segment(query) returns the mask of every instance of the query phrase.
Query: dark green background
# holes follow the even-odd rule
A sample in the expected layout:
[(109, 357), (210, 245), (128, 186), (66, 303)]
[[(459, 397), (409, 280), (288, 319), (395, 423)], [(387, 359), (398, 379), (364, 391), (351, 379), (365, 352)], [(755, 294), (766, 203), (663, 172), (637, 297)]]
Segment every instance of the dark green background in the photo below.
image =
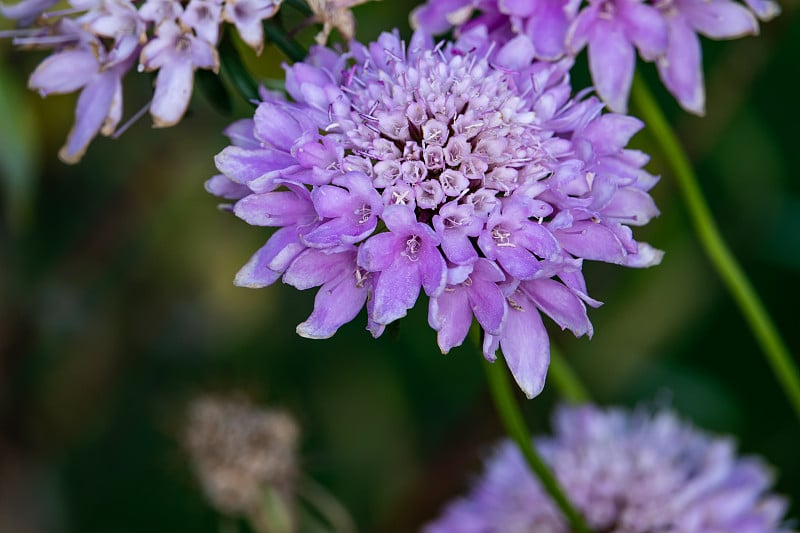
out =
[[(502, 434), (487, 392), (478, 355), (468, 346), (441, 357), (426, 321), (426, 301), (379, 341), (369, 337), (363, 314), (328, 341), (310, 341), (295, 336), (293, 327), (311, 312), (313, 296), (279, 284), (263, 290), (236, 289), (230, 281), (268, 234), (221, 211), (202, 185), (215, 171), (211, 157), (227, 144), (220, 129), (251, 109), (236, 96), (234, 116), (222, 116), (196, 91), (189, 115), (176, 128), (156, 130), (144, 118), (117, 141), (97, 139), (80, 165), (64, 166), (55, 156), (71, 126), (75, 95), (42, 99), (25, 89), (26, 78), (43, 55), (12, 52), (7, 40), (0, 43), (0, 365), (0, 532), (214, 532), (219, 524), (196, 485), (180, 441), (186, 401), (205, 392), (243, 391), (259, 402), (289, 409), (302, 424), (302, 469), (333, 491), (352, 512), (362, 531), (401, 532), (414, 530), (468, 484), (490, 444)], [(656, 154), (650, 171), (664, 176), (653, 193), (663, 213), (637, 234), (667, 252), (662, 266), (640, 272), (595, 263), (584, 266), (591, 295), (607, 303), (590, 313), (596, 332), (593, 339), (573, 339), (548, 323), (550, 332), (601, 404), (668, 404), (707, 429), (736, 435), (742, 452), (762, 455), (776, 468), (779, 492), (800, 496), (800, 428), (741, 316), (700, 250), (671, 177)], [(653, 76), (652, 64), (642, 67), (692, 156), (719, 224), (795, 354), (800, 350), (800, 162), (797, 89), (800, 25), (795, 0), (779, 19), (763, 26), (761, 37), (723, 43), (704, 41), (709, 112), (702, 120), (682, 113)], [(396, 25), (406, 32), (409, 3), (388, 0), (356, 8), (362, 41)], [(555, 397), (549, 387), (541, 397), (523, 404), (533, 429), (544, 432)], [(146, 102), (149, 80), (140, 75), (126, 81), (126, 116)], [(283, 55), (269, 46), (260, 59), (247, 58), (263, 77), (280, 78)], [(574, 76), (576, 88), (588, 84), (582, 57)], [(633, 143), (655, 154), (645, 131)], [(314, 31), (301, 34), (307, 43)]]

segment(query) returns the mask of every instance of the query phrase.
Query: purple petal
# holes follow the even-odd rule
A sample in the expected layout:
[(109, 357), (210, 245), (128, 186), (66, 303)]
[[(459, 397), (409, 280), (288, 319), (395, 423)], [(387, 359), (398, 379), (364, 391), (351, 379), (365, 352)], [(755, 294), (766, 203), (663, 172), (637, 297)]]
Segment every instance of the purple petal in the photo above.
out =
[(430, 296), (435, 296), (441, 292), (445, 286), (447, 274), (446, 264), (438, 249), (434, 244), (428, 243), (424, 243), (417, 262), (422, 284), (426, 293)]
[(89, 83), (93, 76), (99, 72), (100, 66), (98, 59), (89, 49), (83, 49), (68, 50), (53, 54), (40, 63), (30, 77), (28, 83), (29, 88), (38, 92), (43, 96), (50, 94), (60, 94), (72, 92)]
[(578, 297), (568, 288), (562, 284), (552, 279), (541, 279), (524, 282), (520, 286), (537, 306), (552, 319), (563, 329), (569, 329), (578, 337), (585, 334), (591, 337), (593, 330), (584, 305)]
[(351, 274), (345, 274), (322, 286), (317, 293), (312, 314), (296, 328), (297, 334), (303, 337), (313, 339), (324, 339), (333, 336), (340, 326), (353, 320), (359, 313), (367, 298), (367, 290), (357, 286), (355, 276)]
[(636, 268), (644, 268), (660, 264), (664, 256), (664, 252), (653, 247), (647, 243), (640, 242), (637, 246), (637, 252), (633, 254), (629, 254), (626, 258), (623, 264), (626, 266)]
[(563, 249), (577, 257), (611, 263), (620, 264), (625, 260), (626, 252), (620, 241), (611, 231), (600, 224), (592, 222), (581, 221), (574, 223), (570, 229), (556, 231), (555, 234)]
[(507, 313), (507, 306), (505, 297), (496, 283), (504, 279), (502, 272), (494, 263), (484, 259), (479, 259), (475, 265), (475, 271), (471, 277), (472, 283), (468, 290), (470, 306), (478, 322), (487, 333), (494, 335), (499, 334)]
[(632, 187), (626, 187), (617, 190), (609, 203), (603, 209), (603, 216), (615, 218), (626, 224), (636, 226), (640, 226), (645, 224), (652, 218), (659, 215), (659, 211), (653, 199), (648, 193)]
[(76, 112), (76, 121), (69, 135), (66, 143), (59, 152), (59, 158), (68, 163), (74, 163), (80, 160), (92, 139), (96, 136), (106, 119), (111, 109), (117, 83), (116, 74), (112, 71), (107, 71), (98, 76), (83, 89), (77, 103)]
[(268, 143), (285, 152), (289, 152), (297, 139), (307, 132), (317, 130), (316, 124), (301, 111), (270, 102), (264, 102), (259, 105), (255, 113), (255, 136), (259, 139)]
[(564, 55), (564, 51), (567, 33), (571, 18), (574, 14), (573, 1), (553, 0), (539, 0), (537, 14), (527, 20), (525, 31), (532, 38), (537, 57), (544, 60), (553, 61)]
[(766, 22), (772, 19), (781, 13), (780, 5), (776, 2), (771, 0), (745, 0), (745, 2), (757, 16), (761, 20)]
[(663, 54), (666, 50), (669, 42), (669, 32), (667, 23), (661, 12), (652, 6), (636, 1), (622, 1), (617, 4), (624, 7), (620, 10), (620, 16), (624, 21), (626, 32), (629, 39), (635, 44), (643, 58), (648, 61), (652, 61)]
[(376, 234), (359, 246), (357, 262), (362, 267), (370, 272), (376, 272), (388, 269), (400, 252), (400, 246), (396, 235), (387, 232)]
[(205, 187), (206, 191), (214, 195), (227, 199), (238, 200), (250, 194), (250, 190), (245, 186), (231, 180), (222, 174), (214, 176), (205, 182)]
[(699, 115), (704, 115), (705, 98), (700, 43), (696, 34), (681, 15), (675, 15), (670, 18), (670, 45), (664, 58), (657, 62), (658, 70), (661, 78), (667, 88), (676, 98), (684, 109)]
[(265, 287), (275, 282), (280, 276), (282, 272), (271, 269), (269, 265), (278, 259), (283, 263), (287, 262), (288, 257), (292, 259), (306, 248), (297, 241), (296, 229), (292, 227), (286, 227), (278, 230), (272, 235), (263, 247), (258, 250), (236, 275), (234, 284), (241, 287), (258, 288)]
[(401, 233), (406, 232), (413, 233), (418, 225), (414, 212), (406, 206), (398, 205), (388, 205), (383, 211), (381, 217), (389, 230), (396, 233)]
[(314, 249), (307, 249), (295, 259), (286, 271), (283, 278), (283, 282), (298, 289), (303, 290), (326, 283), (350, 270), (355, 271), (355, 252), (327, 253)]
[(440, 349), (444, 355), (451, 349), (462, 344), (468, 333), (472, 320), (472, 316), (466, 292), (462, 287), (447, 289), (438, 296), (430, 299), (429, 310), (429, 323), (433, 329), (437, 331), (437, 341)]
[(591, 141), (594, 152), (598, 154), (613, 154), (624, 148), (628, 143), (633, 135), (644, 127), (644, 122), (634, 117), (612, 113), (602, 115), (591, 121), (580, 133), (580, 138), (586, 138)]
[(192, 93), (193, 84), (194, 66), (187, 62), (173, 62), (160, 68), (155, 83), (156, 87), (150, 111), (155, 127), (167, 127), (177, 124), (183, 116), (188, 106)]
[(58, 0), (24, 0), (13, 5), (8, 5), (4, 3), (0, 2), (0, 15), (6, 18), (18, 20), (21, 26), (27, 26), (42, 14), (45, 10), (58, 3)]
[(614, 24), (604, 24), (598, 23), (595, 27), (589, 46), (588, 56), (591, 74), (598, 94), (608, 105), (612, 111), (623, 113), (627, 110), (628, 97), (632, 81), (635, 62), (635, 54), (633, 46), (628, 40), (619, 26)]
[(291, 191), (282, 191), (259, 194), (252, 194), (238, 201), (234, 207), (234, 213), (249, 224), (260, 226), (286, 226), (296, 224), (306, 224), (312, 222), (316, 216), (312, 203), (306, 198), (301, 197)]
[(407, 310), (414, 306), (419, 294), (421, 283), (419, 271), (415, 264), (400, 257), (390, 267), (382, 271), (375, 284), (373, 296), (373, 310), (370, 318), (378, 324), (388, 324), (407, 315)]
[(757, 34), (759, 29), (757, 20), (749, 10), (742, 6), (729, 0), (678, 0), (679, 9), (689, 23), (694, 29), (708, 37), (716, 39), (728, 39)]
[(494, 63), (500, 68), (515, 71), (521, 70), (530, 64), (534, 57), (535, 53), (533, 44), (528, 36), (523, 34), (519, 34), (504, 45), (500, 49), (494, 59)]
[[(543, 389), (550, 357), (549, 340), (540, 316), (534, 305), (523, 296), (510, 307), (500, 338), (500, 347), (507, 364), (516, 382), (523, 392), (529, 399), (538, 395)], [(511, 298), (516, 300), (519, 294), (515, 294)]]
[(268, 149), (254, 150), (237, 146), (228, 146), (220, 153), (215, 156), (215, 163), (218, 170), (234, 181), (243, 184), (247, 184), (259, 178), (266, 177), (277, 178), (279, 172), (294, 164), (294, 158), (287, 154)]

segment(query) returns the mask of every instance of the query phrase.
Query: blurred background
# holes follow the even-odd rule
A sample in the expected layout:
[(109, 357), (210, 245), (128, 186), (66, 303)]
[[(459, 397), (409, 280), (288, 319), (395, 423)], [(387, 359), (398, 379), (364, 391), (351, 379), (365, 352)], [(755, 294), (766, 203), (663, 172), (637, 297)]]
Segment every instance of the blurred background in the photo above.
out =
[[(310, 341), (296, 336), (293, 328), (311, 312), (314, 294), (278, 284), (260, 291), (233, 287), (232, 278), (268, 235), (217, 209), (218, 200), (205, 192), (203, 182), (215, 172), (212, 156), (228, 145), (220, 130), (253, 110), (234, 93), (232, 114), (219, 113), (197, 89), (188, 116), (176, 127), (159, 131), (143, 118), (117, 141), (98, 137), (78, 165), (63, 165), (56, 155), (72, 124), (76, 95), (42, 98), (26, 89), (26, 78), (45, 54), (13, 52), (7, 39), (0, 42), (0, 484), (0, 533), (219, 531), (219, 516), (205, 500), (190, 466), (184, 440), (187, 402), (206, 393), (232, 393), (291, 412), (300, 427), (300, 469), (340, 498), (362, 531), (407, 532), (433, 518), (444, 501), (465, 490), (501, 429), (492, 407), (478, 354), (468, 345), (441, 356), (426, 320), (426, 301), (377, 341), (366, 332), (363, 314), (328, 341)], [(595, 327), (594, 339), (575, 339), (548, 322), (549, 332), (600, 404), (670, 405), (707, 430), (736, 435), (741, 452), (762, 455), (776, 470), (778, 491), (795, 499), (792, 516), (800, 516), (800, 428), (748, 328), (699, 247), (673, 181), (656, 156), (648, 169), (664, 176), (653, 194), (663, 214), (636, 234), (667, 252), (662, 266), (640, 271), (593, 263), (584, 266), (590, 293), (606, 305), (589, 313)], [(783, 15), (762, 27), (762, 36), (731, 42), (703, 42), (708, 99), (706, 118), (699, 119), (683, 113), (655, 80), (652, 64), (642, 68), (691, 154), (718, 223), (796, 356), (800, 351), (800, 152), (797, 148), (800, 107), (796, 99), (800, 34), (797, 0), (783, 4)], [(407, 13), (416, 2), (388, 0), (355, 7), (359, 40), (369, 40), (393, 26), (408, 35)], [(549, 386), (541, 397), (523, 404), (532, 430), (544, 433), (556, 397)], [(263, 78), (281, 78), (284, 55), (268, 46), (260, 58), (245, 53), (249, 66)], [(149, 79), (130, 75), (125, 82), (127, 117), (150, 97)], [(583, 56), (573, 78), (576, 89), (589, 85)], [(633, 144), (656, 154), (645, 131)], [(310, 44), (316, 29), (302, 31), (300, 39)]]

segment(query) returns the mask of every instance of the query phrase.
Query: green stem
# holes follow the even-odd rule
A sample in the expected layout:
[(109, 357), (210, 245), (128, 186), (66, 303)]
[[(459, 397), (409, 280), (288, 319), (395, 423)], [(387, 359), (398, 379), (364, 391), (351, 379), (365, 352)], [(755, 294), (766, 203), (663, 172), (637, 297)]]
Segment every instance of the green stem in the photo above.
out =
[(533, 446), (518, 405), (515, 399), (503, 364), (499, 359), (493, 363), (489, 362), (481, 356), (494, 403), (509, 436), (514, 440), (533, 473), (537, 476), (543, 487), (557, 505), (570, 524), (573, 533), (591, 533), (582, 517), (572, 505), (552, 473), (539, 455)]
[(258, 83), (254, 80), (244, 64), (233, 42), (229, 32), (227, 30), (223, 35), (219, 47), (222, 68), (234, 86), (247, 101), (251, 102), (259, 100), (258, 87)]
[(587, 403), (591, 401), (591, 397), (587, 390), (581, 382), (578, 377), (557, 348), (551, 344), (550, 349), (550, 366), (548, 370), (548, 377), (559, 392), (559, 394), (567, 403), (578, 404)]
[(306, 16), (312, 16), (313, 12), (306, 3), (301, 0), (285, 0), (287, 5), (290, 5), (301, 13)]
[(697, 178), (686, 154), (643, 79), (637, 74), (632, 87), (632, 100), (647, 125), (647, 129), (657, 141), (672, 169), (689, 212), (691, 220), (708, 257), (737, 303), (765, 354), (773, 372), (781, 385), (796, 414), (800, 419), (800, 376), (791, 355), (758, 296), (721, 235), (701, 191)]
[(289, 36), (281, 26), (272, 19), (266, 19), (263, 24), (265, 32), (270, 41), (274, 43), (291, 61), (296, 62), (302, 61), (306, 57), (308, 53), (302, 46)]

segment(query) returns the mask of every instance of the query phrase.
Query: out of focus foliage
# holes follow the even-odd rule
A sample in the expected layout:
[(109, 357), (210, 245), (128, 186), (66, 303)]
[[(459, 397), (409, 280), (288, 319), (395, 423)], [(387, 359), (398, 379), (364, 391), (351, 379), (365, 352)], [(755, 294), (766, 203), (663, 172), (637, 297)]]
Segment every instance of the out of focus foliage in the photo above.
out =
[[(376, 341), (363, 329), (364, 317), (346, 326), (330, 341), (309, 341), (294, 335), (294, 327), (311, 312), (313, 297), (279, 285), (262, 290), (235, 288), (231, 278), (267, 235), (216, 209), (217, 200), (204, 192), (203, 181), (215, 173), (212, 156), (227, 144), (221, 128), (252, 109), (237, 99), (233, 116), (222, 116), (196, 93), (189, 116), (176, 128), (153, 131), (143, 120), (117, 140), (97, 139), (80, 165), (65, 166), (55, 157), (72, 121), (73, 97), (41, 98), (25, 90), (26, 77), (42, 56), (14, 53), (7, 42), (0, 43), (0, 438), (0, 532), (218, 532), (218, 518), (205, 501), (192, 473), (182, 439), (187, 401), (202, 393), (234, 390), (294, 413), (302, 429), (301, 468), (336, 494), (350, 510), (362, 531), (404, 532), (416, 529), (468, 483), (488, 445), (502, 433), (486, 390), (478, 354), (469, 345), (440, 356), (423, 308), (418, 308), (391, 333)], [(663, 214), (639, 235), (667, 252), (662, 266), (638, 272), (592, 264), (585, 268), (594, 297), (608, 303), (590, 314), (597, 332), (591, 341), (549, 331), (601, 403), (669, 403), (707, 430), (736, 434), (743, 452), (761, 454), (777, 469), (777, 489), (796, 500), (791, 514), (798, 517), (800, 490), (800, 429), (741, 316), (700, 250), (670, 176), (656, 157), (649, 169), (665, 175), (653, 192)], [(718, 221), (794, 352), (800, 354), (800, 325), (796, 308), (800, 287), (800, 155), (797, 145), (800, 107), (796, 97), (797, 58), (800, 54), (800, 20), (796, 0), (757, 37), (729, 43), (705, 42), (709, 111), (702, 120), (682, 113), (668, 95), (659, 93), (691, 153)], [(388, 1), (357, 6), (358, 37), (364, 41), (395, 25), (407, 34), (410, 2)], [(548, 387), (543, 396), (524, 405), (532, 427), (543, 432), (555, 395)], [(260, 58), (245, 58), (263, 77), (281, 78), (281, 53), (269, 47)], [(645, 131), (634, 139), (645, 150), (654, 151)], [(310, 44), (316, 31), (308, 27), (299, 36)], [(576, 74), (576, 88), (589, 82)]]

